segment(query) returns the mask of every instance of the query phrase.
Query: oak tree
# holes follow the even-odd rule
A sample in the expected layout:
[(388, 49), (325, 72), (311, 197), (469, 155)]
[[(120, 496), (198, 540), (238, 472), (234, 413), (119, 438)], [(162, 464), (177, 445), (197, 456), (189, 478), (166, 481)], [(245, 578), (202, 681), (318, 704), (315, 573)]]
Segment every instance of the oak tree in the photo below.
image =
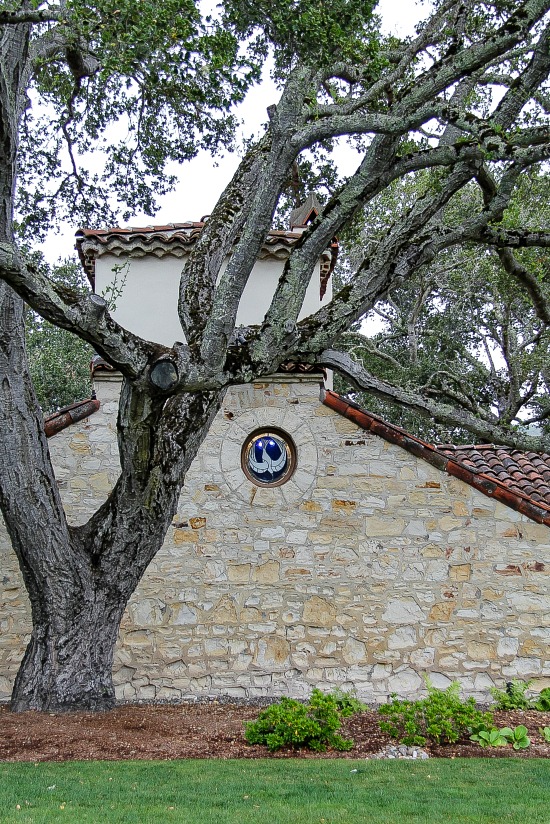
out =
[[(530, 438), (514, 425), (416, 389), (404, 389), (374, 375), (335, 344), (385, 296), (424, 267), (465, 244), (494, 253), (544, 326), (549, 323), (548, 279), (518, 252), (548, 247), (549, 234), (507, 210), (524, 176), (545, 163), (550, 151), (547, 85), (549, 66), (548, 0), (438, 0), (414, 36), (401, 41), (382, 36), (371, 4), (362, 0), (225, 0), (215, 18), (204, 17), (193, 0), (98, 0), (2, 0), (0, 8), (0, 503), (31, 601), (33, 632), (13, 689), (13, 709), (103, 709), (115, 701), (110, 668), (124, 606), (164, 539), (186, 473), (221, 403), (226, 388), (273, 372), (286, 360), (323, 364), (346, 375), (364, 389), (448, 424), (468, 429), (476, 438), (539, 449), (548, 448), (548, 440)], [(164, 170), (167, 159), (185, 160), (200, 146), (229, 145), (233, 132), (230, 109), (255, 79), (269, 54), (280, 91), (262, 136), (248, 146), (235, 175), (217, 203), (181, 274), (178, 308), (183, 339), (169, 348), (147, 341), (118, 326), (99, 296), (79, 295), (52, 280), (20, 253), (16, 231), (34, 234), (64, 209), (96, 222), (107, 220), (113, 202), (153, 209), (153, 196), (171, 183)], [(25, 360), (22, 298), (47, 320), (87, 341), (123, 375), (118, 424), (121, 475), (105, 503), (81, 526), (68, 525), (58, 492)], [(234, 328), (240, 299), (295, 163), (319, 146), (328, 151), (340, 139), (349, 139), (360, 153), (357, 169), (337, 188), (292, 250), (263, 321), (235, 345)], [(392, 218), (387, 228), (356, 262), (347, 282), (319, 312), (298, 322), (300, 308), (318, 256), (369, 204), (419, 171), (431, 171), (432, 183)], [(446, 209), (469, 186), (480, 192), (475, 207), (449, 223)], [(104, 154), (100, 172), (86, 172), (85, 155), (98, 147)], [(37, 96), (49, 105), (34, 112)], [(118, 144), (108, 126), (117, 123)]]

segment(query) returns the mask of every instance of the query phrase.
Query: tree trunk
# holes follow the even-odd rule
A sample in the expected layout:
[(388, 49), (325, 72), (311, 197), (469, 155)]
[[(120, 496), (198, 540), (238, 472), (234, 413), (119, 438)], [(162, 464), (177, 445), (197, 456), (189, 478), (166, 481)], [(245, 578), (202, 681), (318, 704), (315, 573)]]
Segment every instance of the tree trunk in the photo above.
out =
[[(11, 707), (17, 712), (32, 709), (47, 711), (106, 710), (113, 706), (115, 699), (112, 677), (113, 654), (124, 609), (152, 558), (159, 551), (175, 511), (184, 476), (209, 428), (224, 393), (183, 394), (166, 401), (124, 382), (118, 426), (122, 468), (121, 477), (105, 504), (82, 527), (67, 526), (42, 429), (41, 415), (34, 411), (32, 390), (24, 368), (24, 348), (15, 316), (9, 346), (0, 335), (0, 373), (3, 377), (0, 417), (0, 462), (7, 466), (0, 485), (0, 502), (31, 602), (33, 626), (32, 635), (14, 685)], [(7, 286), (0, 285), (6, 304), (17, 307), (20, 302)]]
[(75, 576), (71, 579), (71, 588), (56, 587), (55, 593), (42, 591), (33, 603), (33, 631), (14, 685), (11, 707), (15, 712), (33, 709), (55, 711), (86, 710), (105, 710), (113, 706), (115, 699), (112, 678), (113, 653), (125, 604), (118, 602), (114, 591), (109, 592), (100, 586), (91, 589)]
[[(176, 508), (183, 479), (221, 403), (223, 392), (205, 392), (167, 397), (144, 378), (123, 384), (118, 424), (121, 476), (106, 503), (81, 527), (68, 526), (49, 455), (42, 419), (26, 364), (23, 302), (4, 282), (0, 283), (0, 505), (31, 603), (33, 631), (14, 686), (11, 705), (13, 710), (102, 710), (113, 706), (112, 660), (120, 623), (127, 602), (153, 557), (160, 548)], [(0, 31), (0, 76), (10, 79), (10, 85), (0, 82), (0, 242), (14, 246), (12, 218), (19, 124), (25, 101), (29, 25), (20, 25)]]

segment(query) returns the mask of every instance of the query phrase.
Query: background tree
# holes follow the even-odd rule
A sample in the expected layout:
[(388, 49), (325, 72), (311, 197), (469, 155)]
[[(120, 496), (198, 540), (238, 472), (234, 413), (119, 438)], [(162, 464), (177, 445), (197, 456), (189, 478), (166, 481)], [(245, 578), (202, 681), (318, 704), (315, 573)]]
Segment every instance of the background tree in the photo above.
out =
[[(538, 316), (526, 290), (504, 268), (496, 252), (471, 245), (448, 251), (430, 265), (419, 268), (407, 282), (391, 288), (363, 321), (364, 334), (348, 335), (342, 343), (371, 373), (406, 390), (414, 390), (440, 402), (453, 404), (501, 427), (521, 426), (526, 432), (539, 430), (548, 434), (550, 407), (548, 389), (550, 342), (548, 324)], [(375, 247), (405, 202), (408, 209), (412, 201), (431, 184), (423, 172), (402, 185), (384, 193), (383, 203), (375, 201), (362, 214), (363, 227), (348, 238), (349, 256), (343, 261), (344, 281), (358, 256)], [(351, 391), (353, 399), (430, 441), (471, 442), (472, 434), (460, 426), (446, 426), (398, 406), (399, 404)], [(513, 229), (526, 224), (540, 230), (548, 224), (549, 181), (546, 173), (525, 175), (507, 210), (502, 223)], [(550, 261), (546, 249), (518, 250), (517, 257), (544, 287)], [(446, 222), (448, 226), (459, 223), (461, 216), (476, 208), (475, 198), (480, 194), (468, 186), (446, 209)]]
[[(90, 361), (94, 352), (90, 345), (68, 331), (55, 326), (43, 319), (29, 307), (25, 313), (26, 346), (30, 374), (38, 403), (45, 415), (78, 400), (89, 398), (91, 391)], [(76, 292), (85, 293), (88, 289), (84, 282), (84, 276), (81, 266), (75, 261), (70, 259), (51, 268), (42, 262), (46, 275), (56, 281), (61, 282)]]
[[(526, 224), (509, 228), (503, 218), (523, 175), (549, 158), (550, 138), (546, 116), (550, 32), (545, 24), (549, 4), (543, 0), (481, 2), (441, 0), (415, 37), (401, 43), (381, 37), (371, 6), (363, 0), (311, 0), (225, 0), (219, 21), (203, 19), (191, 0), (168, 0), (164, 3), (67, 0), (59, 4), (12, 0), (0, 4), (0, 278), (0, 504), (30, 597), (34, 630), (14, 686), (13, 709), (106, 708), (114, 702), (111, 672), (113, 650), (125, 604), (160, 546), (175, 510), (184, 475), (219, 408), (226, 388), (271, 373), (286, 359), (334, 366), (363, 388), (485, 439), (542, 449), (548, 444), (470, 410), (379, 379), (334, 344), (386, 295), (442, 255), (466, 244), (495, 251), (507, 274), (523, 288), (542, 323), (549, 323), (547, 284), (515, 251), (548, 247), (548, 234)], [(143, 340), (115, 324), (102, 297), (77, 295), (22, 258), (16, 242), (12, 217), (16, 188), (23, 230), (66, 204), (101, 221), (111, 208), (107, 190), (131, 208), (153, 196), (142, 180), (156, 180), (156, 190), (168, 184), (163, 168), (168, 157), (186, 157), (198, 146), (228, 142), (231, 123), (226, 110), (254, 78), (267, 54), (272, 53), (281, 94), (262, 137), (251, 145), (209, 219), (182, 272), (178, 307), (184, 340), (168, 348)], [(67, 525), (25, 365), (21, 302), (12, 289), (46, 319), (86, 340), (123, 375), (118, 421), (121, 474), (106, 502), (81, 527)], [(238, 304), (295, 163), (309, 150), (348, 135), (360, 149), (359, 167), (335, 192), (292, 250), (262, 323), (237, 345), (232, 344)], [(356, 215), (390, 186), (422, 170), (433, 170), (433, 183), (395, 217), (375, 247), (357, 261), (350, 281), (317, 314), (296, 322), (319, 255)], [(446, 209), (471, 184), (479, 190), (478, 204), (449, 225)], [(108, 152), (100, 177), (84, 175), (78, 161), (97, 144)], [(28, 107), (28, 94), (40, 94), (51, 106), (39, 124)], [(115, 148), (103, 142), (109, 122), (125, 137)], [(49, 145), (33, 149), (28, 137), (37, 126)], [(42, 171), (58, 182), (53, 188), (35, 182)]]

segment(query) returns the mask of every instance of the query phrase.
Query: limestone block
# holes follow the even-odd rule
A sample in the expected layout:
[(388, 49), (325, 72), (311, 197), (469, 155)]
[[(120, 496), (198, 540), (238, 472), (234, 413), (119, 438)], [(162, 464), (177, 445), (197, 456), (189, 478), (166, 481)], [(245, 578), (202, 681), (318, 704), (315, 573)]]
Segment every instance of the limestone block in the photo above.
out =
[(467, 643), (467, 651), (469, 656), (477, 661), (482, 660), (496, 660), (496, 650), (492, 644), (472, 640)]
[(443, 581), (447, 579), (448, 571), (448, 566), (446, 562), (437, 560), (432, 560), (427, 563), (425, 579), (427, 581)]
[(494, 603), (487, 601), (481, 602), (481, 618), (493, 621), (498, 621), (504, 617), (504, 612), (501, 607), (501, 606)]
[(328, 601), (317, 596), (313, 596), (304, 603), (302, 618), (303, 623), (312, 627), (317, 627), (332, 626), (336, 616), (336, 609), (334, 605)]
[(306, 543), (308, 535), (307, 530), (291, 530), (288, 534), (286, 539), (289, 544), (302, 545)]
[(392, 650), (405, 649), (412, 647), (414, 647), (417, 642), (417, 634), (414, 626), (408, 625), (399, 627), (392, 633), (388, 636), (387, 643), (388, 649)]
[(208, 614), (208, 622), (210, 625), (217, 624), (238, 623), (238, 618), (237, 611), (234, 600), (230, 596), (226, 595), (221, 598), (215, 606), (213, 610)]
[(253, 659), (255, 666), (271, 668), (275, 667), (279, 668), (283, 667), (287, 667), (290, 662), (290, 644), (283, 638), (276, 636), (266, 637), (258, 640)]
[[(399, 559), (391, 555), (387, 554), (375, 559), (372, 564), (372, 576), (387, 579), (392, 579), (398, 574), (400, 566)], [(418, 570), (418, 577), (422, 576), (422, 570)], [(414, 573), (409, 567), (408, 572)]]
[(399, 695), (405, 695), (414, 693), (421, 689), (423, 685), (422, 679), (413, 669), (407, 668), (388, 677), (388, 688), (391, 693), (395, 692)]
[(408, 523), (405, 532), (406, 535), (410, 535), (416, 537), (426, 537), (428, 533), (425, 521), (421, 520), (415, 520), (411, 519)]
[(502, 668), (502, 674), (507, 677), (523, 679), (540, 674), (542, 669), (542, 662), (537, 658), (528, 658), (516, 657), (509, 665)]
[(455, 617), (458, 618), (468, 620), (478, 620), (480, 617), (480, 613), (477, 609), (471, 608), (465, 609), (457, 609), (455, 613)]
[(280, 564), (276, 561), (269, 561), (264, 564), (253, 568), (251, 578), (253, 582), (265, 584), (271, 584), (275, 583), (279, 580), (280, 572)]
[(88, 436), (81, 432), (75, 432), (70, 439), (68, 445), (70, 450), (80, 455), (90, 453), (90, 440)]
[(296, 667), (301, 670), (307, 670), (311, 663), (310, 657), (304, 652), (292, 651), (291, 658), (292, 664)]
[(181, 529), (179, 528), (174, 530), (172, 537), (174, 544), (179, 545), (185, 543), (196, 543), (199, 541), (199, 537), (197, 533), (188, 529)]
[(469, 581), (471, 576), (472, 569), (470, 564), (457, 564), (449, 566), (449, 576), (450, 580), (460, 582)]
[(225, 564), (220, 561), (209, 560), (205, 565), (204, 570), (204, 580), (209, 582), (212, 581), (222, 581), (227, 580), (227, 573)]
[[(368, 466), (369, 470), (369, 474), (371, 477), (388, 478), (397, 478), (399, 473), (399, 461), (379, 460), (370, 460)], [(363, 474), (366, 474), (363, 468)]]
[(548, 654), (548, 648), (545, 643), (533, 638), (527, 638), (521, 645), (520, 650), (520, 654), (525, 657), (536, 656), (542, 658)]
[(401, 518), (397, 517), (391, 518), (385, 517), (371, 516), (366, 518), (366, 534), (371, 537), (386, 536), (398, 536), (402, 534), (405, 528), (405, 521)]
[(382, 619), (389, 624), (408, 624), (413, 625), (420, 621), (425, 620), (426, 616), (422, 609), (419, 606), (417, 602), (411, 599), (400, 599), (390, 598), (387, 603), (384, 613), (382, 615)]
[(138, 626), (158, 626), (164, 623), (167, 608), (165, 603), (157, 598), (142, 599), (138, 602), (135, 601), (129, 605), (128, 611), (134, 624)]
[(172, 614), (170, 619), (170, 623), (176, 625), (196, 625), (198, 622), (197, 610), (190, 607), (186, 604), (182, 603), (183, 604), (171, 604), (171, 610)]
[(447, 532), (457, 529), (463, 525), (463, 521), (458, 518), (449, 515), (443, 517), (438, 520), (438, 526), (442, 531)]
[(393, 669), (391, 664), (386, 664), (378, 663), (374, 665), (372, 672), (372, 680), (374, 681), (386, 679), (391, 675)]
[(261, 530), (260, 534), (262, 538), (269, 539), (267, 540), (281, 539), (285, 537), (285, 530), (282, 525), (278, 524), (278, 525), (271, 527), (267, 527)]
[(332, 509), (339, 512), (347, 513), (352, 512), (356, 509), (357, 505), (357, 501), (351, 500), (342, 499), (334, 498), (331, 503)]
[(300, 505), (300, 509), (305, 512), (310, 513), (316, 513), (322, 511), (322, 506), (316, 501), (311, 500), (307, 500)]
[(456, 606), (456, 603), (453, 599), (445, 602), (440, 602), (433, 605), (429, 613), (429, 619), (433, 621), (442, 621), (446, 622), (451, 620), (451, 617)]
[(531, 592), (521, 591), (506, 593), (506, 600), (513, 609), (519, 612), (524, 612), (533, 613), (546, 611), (550, 611), (550, 594), (539, 594)]
[(348, 664), (352, 665), (366, 662), (367, 658), (367, 651), (366, 646), (363, 642), (353, 638), (348, 638), (346, 641), (342, 650), (342, 656), (346, 662)]
[(430, 668), (433, 664), (435, 659), (435, 649), (426, 647), (426, 648), (414, 650), (410, 656), (410, 661), (412, 665), (420, 669)]
[(89, 479), (89, 484), (95, 491), (109, 493), (112, 488), (112, 484), (108, 475), (107, 472), (100, 472), (91, 475)]
[(522, 535), (525, 540), (532, 541), (541, 546), (546, 546), (548, 549), (550, 542), (550, 532), (548, 527), (542, 524), (537, 524), (531, 521), (525, 521), (521, 526), (521, 531)]
[(442, 547), (435, 544), (427, 544), (421, 551), (421, 555), (426, 558), (439, 558), (444, 556), (444, 550)]
[(227, 567), (227, 572), (228, 580), (235, 583), (248, 583), (250, 579), (252, 565), (249, 563), (244, 564), (229, 564)]

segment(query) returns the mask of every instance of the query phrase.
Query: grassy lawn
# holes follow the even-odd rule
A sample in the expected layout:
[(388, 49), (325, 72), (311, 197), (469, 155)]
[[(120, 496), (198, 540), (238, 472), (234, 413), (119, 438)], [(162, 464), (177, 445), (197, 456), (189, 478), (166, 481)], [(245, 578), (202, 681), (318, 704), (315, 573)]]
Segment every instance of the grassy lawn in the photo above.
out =
[(486, 824), (509, 822), (543, 824), (550, 822), (550, 760), (497, 759), (431, 760), (423, 763), (411, 762), (331, 760), (263, 760), (144, 762), (88, 762), (0, 764), (0, 824), (38, 824), (56, 822), (71, 824), (171, 824), (357, 824), (395, 824), (399, 822)]

